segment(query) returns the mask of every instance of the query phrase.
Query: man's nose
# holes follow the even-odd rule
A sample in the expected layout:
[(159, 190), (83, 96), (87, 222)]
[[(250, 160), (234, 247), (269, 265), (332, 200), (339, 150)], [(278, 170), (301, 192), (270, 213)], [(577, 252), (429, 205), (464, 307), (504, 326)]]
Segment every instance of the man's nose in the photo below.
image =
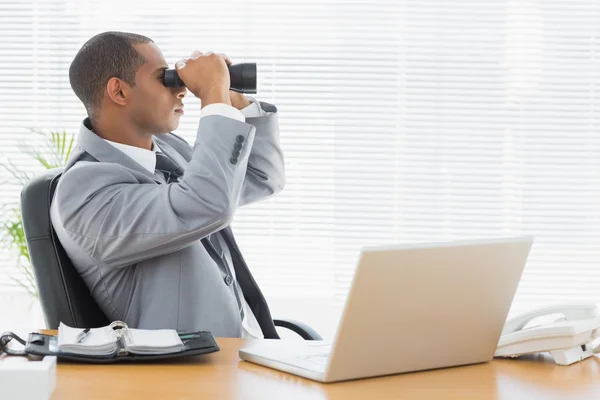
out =
[(177, 88), (177, 98), (182, 98), (186, 96), (187, 92), (187, 91), (186, 87), (180, 87), (182, 88)]

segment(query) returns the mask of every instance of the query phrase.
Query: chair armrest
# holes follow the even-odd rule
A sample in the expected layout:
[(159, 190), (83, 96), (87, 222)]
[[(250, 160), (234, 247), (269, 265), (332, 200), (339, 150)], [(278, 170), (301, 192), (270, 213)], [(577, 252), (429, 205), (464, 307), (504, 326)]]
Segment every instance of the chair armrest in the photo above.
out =
[(299, 335), (306, 340), (322, 340), (321, 336), (314, 330), (306, 324), (297, 321), (291, 320), (287, 320), (275, 319), (274, 322), (275, 326), (283, 327), (293, 331)]

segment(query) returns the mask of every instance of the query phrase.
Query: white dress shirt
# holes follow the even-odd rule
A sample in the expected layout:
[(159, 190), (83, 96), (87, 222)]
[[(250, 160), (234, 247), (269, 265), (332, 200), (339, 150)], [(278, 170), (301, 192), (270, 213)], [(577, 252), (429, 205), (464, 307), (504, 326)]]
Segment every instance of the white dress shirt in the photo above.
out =
[[(244, 122), (246, 118), (264, 116), (270, 114), (262, 110), (258, 101), (250, 96), (246, 96), (252, 103), (240, 111), (229, 105), (222, 103), (215, 103), (205, 106), (201, 111), (200, 118), (210, 115), (220, 115)], [(104, 139), (107, 142), (131, 158), (153, 174), (155, 173), (156, 161), (156, 157), (155, 153), (160, 150), (157, 144), (153, 142), (153, 149), (149, 150), (137, 147), (114, 142)], [(242, 321), (243, 334), (243, 338), (265, 338), (257, 320), (244, 297), (242, 295), (242, 306), (244, 310), (244, 317)], [(231, 270), (234, 280), (236, 279), (235, 271), (231, 259), (229, 249), (225, 243), (220, 242), (226, 257), (231, 267)]]

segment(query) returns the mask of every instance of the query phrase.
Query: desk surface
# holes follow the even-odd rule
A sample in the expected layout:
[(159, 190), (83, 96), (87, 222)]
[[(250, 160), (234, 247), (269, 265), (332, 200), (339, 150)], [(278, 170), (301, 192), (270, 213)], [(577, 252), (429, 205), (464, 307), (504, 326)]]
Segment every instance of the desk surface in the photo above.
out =
[(365, 399), (369, 398), (434, 399), (546, 399), (586, 399), (600, 398), (600, 358), (594, 357), (568, 367), (556, 366), (549, 357), (531, 356), (514, 360), (497, 359), (485, 364), (328, 384), (321, 384), (302, 378), (242, 361), (238, 356), (238, 349), (247, 342), (242, 339), (221, 339), (217, 340), (221, 350), (217, 353), (154, 365), (137, 364), (91, 365), (59, 363), (57, 374), (57, 388), (51, 400), (86, 399), (220, 399)]

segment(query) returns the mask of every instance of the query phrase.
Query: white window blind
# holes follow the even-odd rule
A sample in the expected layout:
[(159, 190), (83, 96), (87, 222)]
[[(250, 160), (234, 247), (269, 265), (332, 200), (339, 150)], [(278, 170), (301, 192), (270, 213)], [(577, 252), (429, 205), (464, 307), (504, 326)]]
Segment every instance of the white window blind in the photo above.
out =
[[(28, 129), (77, 131), (85, 111), (69, 87), (68, 67), (77, 50), (90, 36), (105, 30), (122, 30), (148, 35), (159, 45), (170, 65), (193, 50), (224, 52), (235, 62), (257, 61), (259, 74), (257, 98), (279, 106), (281, 141), (286, 157), (287, 187), (278, 197), (238, 210), (233, 225), (240, 246), (275, 315), (293, 317), (307, 322), (328, 336), (334, 331), (361, 246), (368, 245), (533, 234), (536, 240), (512, 309), (516, 311), (558, 300), (600, 300), (600, 139), (598, 121), (600, 106), (600, 3), (593, 1), (434, 1), (430, 0), (352, 1), (143, 1), (0, 1), (0, 152), (23, 168), (39, 172), (31, 160), (18, 152), (17, 142), (31, 136)], [(199, 113), (199, 102), (188, 94), (185, 115), (177, 132), (192, 143)], [(11, 257), (2, 252), (0, 281), (7, 292)], [(3, 184), (2, 202), (17, 202), (19, 187)]]

